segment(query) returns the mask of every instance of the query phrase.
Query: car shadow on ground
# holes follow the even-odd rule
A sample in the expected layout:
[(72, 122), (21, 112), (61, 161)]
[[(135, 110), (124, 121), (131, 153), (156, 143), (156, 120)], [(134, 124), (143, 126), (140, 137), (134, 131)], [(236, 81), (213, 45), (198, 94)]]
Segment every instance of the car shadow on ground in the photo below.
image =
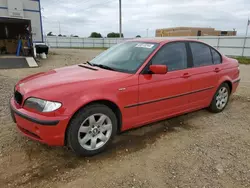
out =
[(91, 157), (81, 157), (77, 156), (72, 152), (65, 147), (52, 147), (29, 140), (28, 140), (27, 144), (23, 146), (26, 157), (26, 160), (28, 160), (29, 164), (25, 169), (19, 172), (15, 173), (10, 177), (4, 180), (5, 184), (11, 185), (13, 178), (16, 180), (15, 186), (22, 186), (35, 183), (37, 181), (41, 181), (42, 179), (51, 180), (59, 175), (79, 167), (83, 168), (87, 167), (88, 163), (92, 163), (105, 162), (105, 160), (113, 159), (118, 159), (125, 156), (143, 149), (149, 145), (153, 146), (152, 145), (160, 138), (169, 134), (174, 134), (181, 131), (188, 131), (199, 128), (192, 125), (188, 124), (188, 121), (197, 115), (197, 113), (208, 113), (203, 110), (201, 111), (187, 114), (166, 120), (161, 121), (138, 128), (127, 131), (116, 136), (113, 142), (107, 150), (95, 156)]

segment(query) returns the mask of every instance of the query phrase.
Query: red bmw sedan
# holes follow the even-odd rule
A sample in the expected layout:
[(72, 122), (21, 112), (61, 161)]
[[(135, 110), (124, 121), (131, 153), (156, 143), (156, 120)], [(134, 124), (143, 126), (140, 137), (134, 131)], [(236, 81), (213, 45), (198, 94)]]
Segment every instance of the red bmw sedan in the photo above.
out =
[(179, 39), (140, 39), (129, 41), (116, 45), (102, 53), (89, 62), (82, 64), (66, 67), (40, 73), (25, 78), (16, 83), (14, 94), (10, 101), (12, 117), (18, 128), (24, 135), (34, 140), (51, 145), (62, 146), (66, 145), (79, 155), (92, 156), (106, 149), (116, 134), (123, 131), (150, 123), (196, 110), (206, 108), (215, 113), (220, 112), (225, 108), (229, 100), (230, 95), (235, 92), (240, 80), (239, 67), (237, 60), (224, 56), (213, 47), (199, 41)]

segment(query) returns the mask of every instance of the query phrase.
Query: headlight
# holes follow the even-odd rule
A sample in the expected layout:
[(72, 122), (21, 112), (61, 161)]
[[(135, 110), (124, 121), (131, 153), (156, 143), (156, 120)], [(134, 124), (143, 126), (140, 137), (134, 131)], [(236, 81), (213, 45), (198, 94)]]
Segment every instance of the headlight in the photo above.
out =
[(51, 112), (56, 110), (60, 108), (62, 104), (57, 102), (48, 101), (36, 98), (29, 98), (25, 101), (24, 106), (29, 108), (34, 109), (40, 112)]

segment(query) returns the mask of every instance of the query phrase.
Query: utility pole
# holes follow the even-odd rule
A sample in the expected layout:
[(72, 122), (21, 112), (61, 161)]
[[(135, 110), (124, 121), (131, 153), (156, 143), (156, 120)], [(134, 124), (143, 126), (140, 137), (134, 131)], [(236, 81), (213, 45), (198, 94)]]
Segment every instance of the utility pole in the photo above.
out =
[(58, 21), (59, 25), (59, 36), (61, 33), (61, 28), (60, 21)]
[(245, 47), (248, 33), (248, 28), (250, 24), (250, 21), (248, 16), (246, 31), (246, 33), (243, 45), (242, 54), (243, 57), (244, 55)]
[(246, 38), (248, 34), (248, 28), (250, 24), (249, 16), (248, 18), (246, 30), (246, 36), (245, 34)]
[(122, 38), (122, 11), (121, 8), (122, 10), (121, 2), (122, 4), (121, 0), (119, 0), (119, 28), (120, 38)]
[[(149, 15), (148, 6), (148, 0), (146, 2), (146, 7), (147, 15)], [(146, 31), (146, 36), (148, 39), (148, 36), (149, 28), (146, 29), (147, 33)], [(148, 26), (148, 21), (147, 24)]]

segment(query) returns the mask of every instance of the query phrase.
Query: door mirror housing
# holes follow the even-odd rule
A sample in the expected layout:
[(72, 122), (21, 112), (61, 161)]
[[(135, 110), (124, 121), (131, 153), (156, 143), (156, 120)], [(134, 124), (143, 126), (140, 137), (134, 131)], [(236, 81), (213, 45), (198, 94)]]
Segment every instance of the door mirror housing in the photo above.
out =
[(150, 65), (149, 70), (154, 74), (166, 74), (168, 71), (168, 67), (165, 65)]

